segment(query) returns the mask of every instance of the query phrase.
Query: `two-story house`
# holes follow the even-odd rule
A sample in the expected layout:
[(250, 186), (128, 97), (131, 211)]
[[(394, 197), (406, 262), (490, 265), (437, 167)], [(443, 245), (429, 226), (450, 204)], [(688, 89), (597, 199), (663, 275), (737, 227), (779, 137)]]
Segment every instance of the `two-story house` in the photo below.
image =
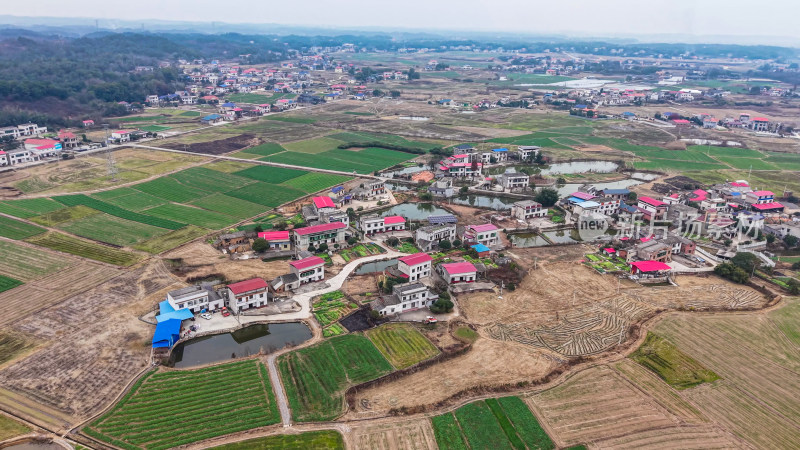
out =
[(416, 281), (423, 277), (427, 277), (431, 275), (432, 258), (426, 253), (421, 252), (399, 258), (398, 259), (398, 271), (406, 278), (410, 281)]

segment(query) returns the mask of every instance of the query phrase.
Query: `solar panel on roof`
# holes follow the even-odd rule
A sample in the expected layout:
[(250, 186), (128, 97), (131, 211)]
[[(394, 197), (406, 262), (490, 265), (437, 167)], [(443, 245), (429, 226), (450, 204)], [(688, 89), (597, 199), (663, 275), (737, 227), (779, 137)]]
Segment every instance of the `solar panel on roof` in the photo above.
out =
[(449, 223), (457, 223), (457, 218), (453, 215), (432, 215), (427, 218), (428, 223), (433, 225)]

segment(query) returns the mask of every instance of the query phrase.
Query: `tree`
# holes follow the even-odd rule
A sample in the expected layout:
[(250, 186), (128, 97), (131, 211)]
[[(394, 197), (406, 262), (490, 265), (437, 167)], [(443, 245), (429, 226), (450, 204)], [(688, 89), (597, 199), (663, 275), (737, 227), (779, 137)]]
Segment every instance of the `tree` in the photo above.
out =
[(327, 252), (328, 248), (328, 245), (325, 243), (321, 243), (323, 244), (320, 244), (317, 250), (317, 251), (321, 253), (323, 252)]
[(791, 278), (785, 283), (788, 285), (788, 289), (789, 291), (792, 295), (796, 295), (800, 294), (800, 281), (797, 280), (793, 278)]
[(738, 252), (732, 259), (731, 257), (730, 263), (737, 267), (738, 267), (745, 271), (748, 275), (761, 266), (761, 262), (755, 254), (751, 253), (743, 252)]
[(793, 263), (791, 267), (792, 267), (793, 270), (800, 270), (800, 261)]
[(273, 225), (273, 229), (280, 231), (286, 230), (286, 229), (288, 226), (287, 222), (285, 221), (279, 221)]
[(450, 241), (448, 240), (442, 240), (438, 242), (438, 247), (443, 250), (448, 250), (452, 248), (452, 245)]
[(789, 249), (790, 248), (797, 246), (797, 245), (800, 240), (798, 237), (788, 234), (782, 239)]
[(468, 186), (463, 186), (459, 189), (459, 193), (461, 194), (465, 194), (467, 193), (469, 189)]
[(269, 244), (265, 239), (261, 238), (257, 238), (253, 241), (252, 246), (252, 250), (257, 253), (261, 253), (265, 251), (269, 248)]
[(632, 203), (637, 201), (638, 197), (638, 195), (634, 192), (629, 192), (629, 195), (628, 193), (627, 198), (628, 202)]
[(541, 165), (545, 162), (543, 153), (541, 151), (537, 151), (539, 152), (536, 152), (534, 157), (533, 160), (536, 164)]
[(545, 207), (549, 207), (554, 205), (558, 201), (559, 197), (558, 193), (555, 189), (549, 188), (544, 188), (537, 192), (535, 196), (535, 200), (540, 203)]
[(773, 234), (771, 233), (766, 235), (766, 240), (768, 244), (771, 244), (776, 240), (776, 236)]
[(398, 98), (401, 96), (401, 92), (397, 90), (391, 90), (390, 92), (390, 96), (393, 98)]
[(424, 192), (420, 194), (419, 195), (419, 199), (423, 201), (431, 201), (433, 198), (432, 194), (428, 192)]
[(393, 247), (396, 247), (400, 242), (398, 238), (396, 237), (391, 237), (386, 240), (386, 242), (387, 244)]
[(462, 241), (458, 239), (454, 239), (452, 242), (453, 247), (457, 248), (462, 246)]
[(259, 224), (255, 226), (254, 231), (258, 233), (263, 232), (263, 226), (260, 224)]
[(567, 181), (565, 178), (561, 177), (558, 178), (557, 178), (556, 182), (558, 186), (564, 186), (567, 182)]
[(314, 245), (315, 244), (309, 244), (308, 248), (307, 249), (308, 251), (314, 253), (316, 249)]
[(359, 240), (355, 237), (350, 237), (347, 241), (348, 245), (355, 245), (358, 241)]
[(497, 163), (497, 158), (493, 156), (490, 156), (490, 163), (493, 164)]
[(437, 314), (444, 313), (448, 313), (452, 311), (454, 306), (453, 302), (451, 300), (442, 298), (441, 297), (435, 301), (430, 307), (431, 312)]
[(730, 280), (734, 282), (743, 284), (747, 282), (749, 278), (749, 273), (734, 264), (730, 263), (722, 263), (715, 267), (714, 270), (715, 274)]
[(379, 89), (374, 89), (372, 93), (373, 97), (383, 97), (384, 93)]

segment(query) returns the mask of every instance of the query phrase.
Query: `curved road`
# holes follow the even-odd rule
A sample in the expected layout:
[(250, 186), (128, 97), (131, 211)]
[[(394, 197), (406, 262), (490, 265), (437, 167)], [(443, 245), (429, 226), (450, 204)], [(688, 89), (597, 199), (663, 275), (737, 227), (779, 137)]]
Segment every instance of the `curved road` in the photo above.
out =
[[(301, 310), (297, 312), (277, 315), (281, 320), (306, 319), (311, 318), (311, 298), (340, 289), (347, 277), (359, 266), (364, 263), (400, 257), (408, 254), (386, 249), (387, 253), (360, 258), (349, 263), (336, 275), (327, 281), (327, 287), (294, 296), (293, 300), (301, 305)], [(271, 382), (274, 389), (283, 426), (291, 427), (291, 414), (286, 395), (276, 364), (277, 357), (285, 353), (318, 343), (322, 337), (322, 330), (315, 321), (309, 320), (313, 335), (311, 339), (299, 346), (285, 349), (268, 355), (266, 361)]]

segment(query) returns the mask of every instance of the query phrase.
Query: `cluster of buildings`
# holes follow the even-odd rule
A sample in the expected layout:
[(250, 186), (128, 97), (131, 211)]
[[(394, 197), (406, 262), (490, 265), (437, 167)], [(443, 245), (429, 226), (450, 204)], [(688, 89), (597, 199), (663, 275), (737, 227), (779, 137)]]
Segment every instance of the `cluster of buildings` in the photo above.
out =
[(63, 130), (54, 135), (48, 132), (47, 127), (42, 127), (32, 122), (20, 125), (0, 128), (0, 137), (15, 144), (5, 146), (6, 150), (0, 150), (0, 166), (8, 166), (37, 161), (59, 156), (64, 149), (73, 149), (78, 147), (80, 141), (74, 133)]
[[(487, 165), (503, 163), (514, 160), (526, 162), (532, 160), (541, 148), (537, 146), (518, 146), (514, 151), (507, 148), (496, 148), (489, 151), (480, 151), (467, 143), (454, 147), (453, 154), (441, 162), (437, 168), (436, 177), (455, 177), (468, 178), (481, 176), (483, 167)], [(527, 179), (523, 182), (522, 178), (528, 176), (523, 174), (517, 174), (509, 184), (508, 188), (528, 186)], [(515, 172), (508, 172), (509, 176)]]

